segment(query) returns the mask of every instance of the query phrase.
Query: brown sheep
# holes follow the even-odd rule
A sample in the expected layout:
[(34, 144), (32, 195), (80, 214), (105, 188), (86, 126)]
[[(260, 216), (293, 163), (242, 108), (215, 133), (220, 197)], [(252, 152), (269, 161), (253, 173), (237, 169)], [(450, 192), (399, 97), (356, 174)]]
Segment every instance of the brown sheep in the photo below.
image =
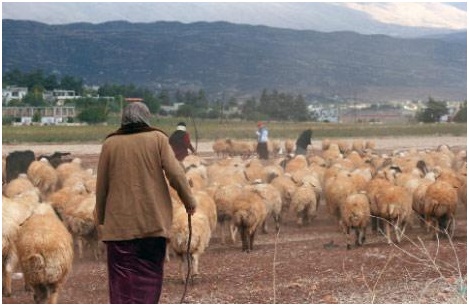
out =
[(262, 225), (266, 217), (267, 213), (266, 207), (261, 197), (257, 194), (253, 192), (245, 192), (236, 199), (233, 214), (233, 224), (237, 227), (241, 237), (242, 243), (242, 251), (248, 253), (253, 250), (254, 240), (258, 227)]
[(377, 208), (376, 215), (385, 221), (386, 229), (386, 236), (388, 244), (392, 244), (391, 233), (391, 226), (393, 227), (396, 238), (396, 242), (400, 243), (405, 231), (407, 224), (410, 220), (412, 211), (412, 196), (404, 187), (398, 186), (390, 186), (385, 188), (381, 188), (375, 195), (376, 207)]
[(56, 190), (58, 183), (58, 175), (55, 168), (52, 167), (47, 159), (43, 158), (38, 161), (33, 161), (28, 168), (27, 173), (28, 178), (30, 179), (34, 186), (38, 187), (41, 192), (44, 196), (47, 196)]
[(225, 140), (223, 139), (216, 139), (213, 144), (212, 147), (213, 150), (217, 157), (225, 157), (228, 153), (229, 147)]
[(347, 242), (347, 249), (351, 249), (350, 236), (350, 230), (355, 230), (356, 237), (355, 241), (355, 245), (360, 246), (364, 244), (365, 238), (366, 229), (370, 221), (370, 214), (371, 216), (369, 200), (365, 193), (356, 193), (348, 196), (343, 203), (342, 202), (340, 207), (341, 213), (341, 226), (343, 227)]
[(317, 200), (317, 196), (315, 191), (314, 186), (307, 182), (303, 182), (299, 187), (297, 187), (292, 197), (291, 205), (291, 209), (296, 213), (297, 219), (297, 225), (301, 226), (306, 224), (316, 217), (319, 202)]
[(437, 181), (427, 187), (425, 194), (424, 207), (424, 212), (426, 223), (434, 228), (435, 237), (437, 236), (439, 231), (446, 232), (451, 237), (453, 236), (455, 227), (455, 221), (454, 214), (455, 214), (458, 201), (457, 189), (447, 182), (445, 181)]

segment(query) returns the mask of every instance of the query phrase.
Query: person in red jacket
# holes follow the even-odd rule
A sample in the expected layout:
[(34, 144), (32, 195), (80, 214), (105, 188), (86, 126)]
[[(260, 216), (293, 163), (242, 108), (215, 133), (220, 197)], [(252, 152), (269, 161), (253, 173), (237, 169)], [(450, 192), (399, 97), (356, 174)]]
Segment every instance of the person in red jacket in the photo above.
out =
[(179, 122), (176, 129), (169, 138), (169, 142), (174, 152), (177, 159), (181, 162), (189, 153), (189, 149), (193, 153), (195, 153), (195, 150), (191, 143), (190, 136), (186, 129), (186, 122)]

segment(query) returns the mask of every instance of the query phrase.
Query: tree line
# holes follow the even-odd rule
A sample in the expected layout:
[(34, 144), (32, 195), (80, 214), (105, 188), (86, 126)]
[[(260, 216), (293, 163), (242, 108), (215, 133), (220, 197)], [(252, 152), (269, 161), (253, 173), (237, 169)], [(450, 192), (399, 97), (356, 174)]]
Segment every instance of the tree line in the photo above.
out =
[[(210, 99), (204, 89), (194, 90), (185, 90), (179, 89), (171, 91), (164, 88), (158, 91), (132, 84), (123, 85), (106, 83), (96, 90), (86, 86), (81, 78), (66, 75), (60, 78), (55, 74), (46, 74), (40, 69), (24, 73), (17, 69), (5, 72), (2, 77), (3, 87), (10, 86), (28, 87), (28, 94), (21, 100), (12, 100), (8, 106), (47, 106), (50, 102), (43, 100), (43, 93), (54, 89), (73, 90), (82, 98), (65, 101), (66, 105), (72, 105), (76, 107), (78, 115), (78, 120), (90, 123), (106, 122), (109, 114), (121, 112), (125, 97), (142, 98), (153, 114), (216, 119), (270, 120), (289, 121), (303, 121), (314, 120), (308, 112), (307, 105), (302, 95), (294, 95), (273, 90), (264, 89), (259, 98), (253, 97), (240, 101), (235, 97), (214, 98)], [(437, 101), (430, 97), (425, 108), (417, 113), (416, 118), (419, 122), (438, 122), (442, 116), (449, 113), (445, 101)], [(452, 119), (457, 122), (467, 122), (467, 101)], [(177, 110), (167, 110), (166, 106), (173, 106), (177, 103), (181, 103)]]

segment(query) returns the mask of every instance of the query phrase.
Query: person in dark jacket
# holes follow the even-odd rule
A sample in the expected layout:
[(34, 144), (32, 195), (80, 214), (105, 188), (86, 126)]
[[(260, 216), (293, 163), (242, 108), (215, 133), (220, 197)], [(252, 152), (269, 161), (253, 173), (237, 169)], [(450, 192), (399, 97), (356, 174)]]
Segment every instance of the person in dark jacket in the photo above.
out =
[(196, 151), (192, 145), (191, 142), (189, 133), (186, 130), (186, 122), (179, 122), (176, 129), (169, 138), (169, 142), (174, 152), (177, 159), (181, 162), (189, 153), (189, 149), (193, 154)]
[(306, 155), (307, 151), (307, 147), (311, 144), (312, 132), (312, 130), (310, 129), (306, 129), (308, 130), (305, 130), (301, 133), (296, 142), (296, 149), (295, 154), (298, 155)]

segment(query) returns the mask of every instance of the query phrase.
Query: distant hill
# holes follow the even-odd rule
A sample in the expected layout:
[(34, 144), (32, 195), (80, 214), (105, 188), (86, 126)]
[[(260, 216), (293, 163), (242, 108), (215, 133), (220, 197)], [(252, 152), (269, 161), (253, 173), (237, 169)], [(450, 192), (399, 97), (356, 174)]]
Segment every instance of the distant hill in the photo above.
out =
[(368, 100), (407, 99), (426, 99), (431, 96), (437, 99), (465, 99), (467, 79), (466, 65), (467, 61), (466, 40), (460, 35), (455, 39), (449, 39), (445, 36), (435, 38), (415, 39), (400, 39), (382, 35), (362, 35), (351, 32), (339, 32), (327, 33), (273, 28), (262, 26), (237, 25), (223, 22), (207, 23), (203, 22), (187, 24), (172, 22), (143, 23), (111, 22), (99, 24), (80, 23), (64, 25), (48, 25), (36, 22), (7, 20), (3, 19), (3, 60), (2, 67), (4, 72), (16, 68), (25, 71), (41, 69), (46, 72), (82, 77), (87, 84), (100, 84), (109, 83), (126, 84), (131, 83), (156, 89), (165, 88), (203, 88), (211, 95), (231, 94), (235, 95), (258, 94), (265, 88), (303, 94), (307, 97)]

